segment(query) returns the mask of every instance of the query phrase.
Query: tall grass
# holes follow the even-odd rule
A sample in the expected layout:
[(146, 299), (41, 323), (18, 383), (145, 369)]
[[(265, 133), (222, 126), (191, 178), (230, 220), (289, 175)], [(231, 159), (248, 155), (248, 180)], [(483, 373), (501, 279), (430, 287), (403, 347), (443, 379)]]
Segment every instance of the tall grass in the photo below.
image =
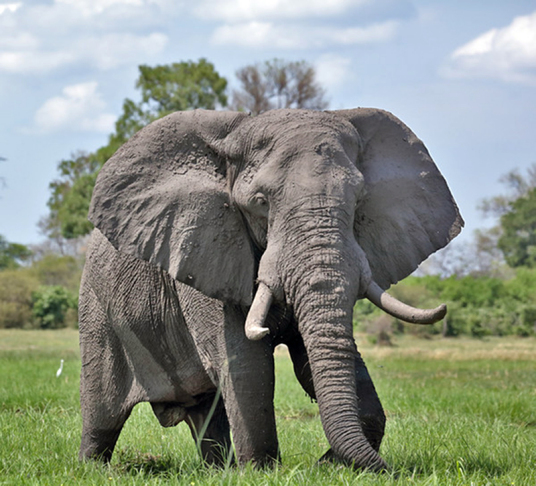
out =
[[(328, 447), (317, 412), (317, 406), (309, 400), (294, 378), (290, 361), (284, 352), (277, 352), (277, 385), (275, 402), (283, 463), (274, 469), (255, 470), (250, 467), (218, 470), (201, 465), (188, 429), (184, 424), (170, 429), (161, 428), (147, 403), (137, 406), (122, 432), (111, 465), (80, 464), (77, 459), (81, 426), (78, 392), (80, 366), (76, 331), (0, 331), (0, 484), (74, 484), (287, 485), (375, 485), (402, 484), (435, 485), (536, 485), (536, 339), (432, 340), (401, 339), (391, 348), (375, 348), (364, 339), (358, 341), (385, 408), (388, 422), (382, 453), (395, 472), (381, 475), (355, 472), (343, 466), (316, 463)], [(62, 376), (55, 377), (61, 358), (65, 360)]]

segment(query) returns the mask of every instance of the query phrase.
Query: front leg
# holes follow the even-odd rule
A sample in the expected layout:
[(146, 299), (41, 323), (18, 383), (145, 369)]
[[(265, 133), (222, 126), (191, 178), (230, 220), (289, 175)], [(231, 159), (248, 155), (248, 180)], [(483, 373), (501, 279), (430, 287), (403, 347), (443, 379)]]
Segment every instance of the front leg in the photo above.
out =
[(225, 359), (220, 375), (223, 397), (233, 437), (236, 453), (236, 458), (239, 464), (251, 462), (259, 466), (270, 464), (279, 459), (279, 454), (273, 401), (274, 397), (274, 362), (272, 346), (268, 338), (257, 341), (251, 341), (246, 338), (244, 331), (245, 314), (239, 307), (226, 305), (224, 309), (225, 319), (223, 330), (224, 335)]

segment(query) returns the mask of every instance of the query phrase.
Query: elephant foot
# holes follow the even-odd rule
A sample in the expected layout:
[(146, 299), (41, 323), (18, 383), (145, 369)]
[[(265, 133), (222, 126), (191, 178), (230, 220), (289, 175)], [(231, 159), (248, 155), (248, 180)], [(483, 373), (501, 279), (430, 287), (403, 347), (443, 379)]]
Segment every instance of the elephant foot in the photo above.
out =
[[(334, 464), (339, 464), (344, 466), (351, 467), (357, 470), (363, 470), (363, 467), (356, 466), (354, 463), (347, 460), (343, 458), (336, 453), (330, 448), (318, 461), (319, 464), (327, 464), (325, 463)], [(384, 467), (378, 470), (374, 469), (374, 472), (387, 473), (391, 473), (389, 466), (384, 463)]]
[(276, 465), (281, 464), (280, 457), (278, 453), (276, 458), (271, 455), (263, 455), (256, 458), (249, 457), (244, 457), (238, 458), (238, 465), (241, 466), (251, 465), (254, 469), (273, 469)]
[(331, 448), (322, 455), (322, 457), (318, 460), (319, 464), (330, 463), (334, 463), (336, 464), (343, 463), (343, 461)]
[(105, 463), (109, 463), (111, 459), (117, 440), (120, 434), (121, 430), (102, 430), (96, 431), (94, 430), (90, 433), (83, 433), (79, 456), (79, 460), (84, 461), (93, 460)]

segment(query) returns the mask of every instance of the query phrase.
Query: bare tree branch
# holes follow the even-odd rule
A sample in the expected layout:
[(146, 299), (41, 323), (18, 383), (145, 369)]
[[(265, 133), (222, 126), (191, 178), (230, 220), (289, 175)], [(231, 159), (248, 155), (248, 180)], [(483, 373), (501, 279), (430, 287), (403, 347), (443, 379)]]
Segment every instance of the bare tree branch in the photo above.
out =
[(313, 67), (304, 61), (294, 62), (287, 62), (280, 59), (274, 59), (265, 63), (246, 66), (235, 73), (242, 88), (233, 92), (231, 108), (240, 111), (248, 111), (255, 115), (275, 108), (298, 108), (318, 110), (327, 108), (328, 104), (325, 98), (325, 91), (316, 80), (316, 74)]

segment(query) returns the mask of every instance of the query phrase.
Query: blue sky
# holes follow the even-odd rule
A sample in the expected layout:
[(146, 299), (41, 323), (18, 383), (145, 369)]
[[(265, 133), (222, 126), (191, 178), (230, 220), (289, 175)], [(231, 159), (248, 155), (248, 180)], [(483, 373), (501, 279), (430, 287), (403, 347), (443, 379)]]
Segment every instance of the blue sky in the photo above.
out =
[(523, 169), (536, 162), (536, 2), (532, 0), (262, 0), (205, 0), (187, 1), (151, 0), (0, 0), (0, 155), (8, 159), (0, 163), (0, 173), (6, 184), (0, 191), (0, 233), (11, 241), (29, 244), (43, 240), (36, 225), (40, 217), (47, 213), (48, 183), (57, 176), (56, 163), (78, 150), (91, 151), (106, 143), (125, 97), (138, 98), (134, 87), (139, 63), (152, 65), (207, 58), (236, 87), (234, 73), (243, 65), (276, 57), (288, 60), (307, 60), (316, 67), (319, 79), (327, 90), (331, 109), (371, 106), (389, 110), (406, 122), (424, 142), (447, 180), (467, 223), (462, 238), (469, 238), (474, 229), (491, 224), (483, 220), (476, 207), (481, 199), (501, 193), (500, 176), (514, 168)]

